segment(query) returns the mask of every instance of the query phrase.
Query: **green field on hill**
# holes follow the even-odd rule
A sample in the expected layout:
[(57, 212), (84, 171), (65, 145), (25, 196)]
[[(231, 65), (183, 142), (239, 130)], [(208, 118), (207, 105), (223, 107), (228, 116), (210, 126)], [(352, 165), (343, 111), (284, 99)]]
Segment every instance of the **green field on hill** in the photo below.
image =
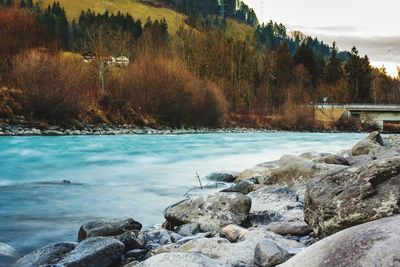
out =
[[(116, 13), (120, 11), (123, 13), (130, 13), (135, 19), (139, 19), (144, 23), (149, 17), (153, 20), (165, 18), (168, 24), (170, 34), (174, 34), (180, 26), (189, 26), (185, 23), (186, 15), (165, 7), (157, 7), (147, 4), (142, 3), (136, 0), (57, 0), (65, 9), (69, 20), (71, 21), (78, 18), (81, 12), (90, 9), (97, 13), (102, 13), (107, 10), (111, 13)], [(232, 19), (228, 19), (227, 35), (242, 39), (251, 36), (254, 29), (250, 26)], [(40, 2), (42, 7), (46, 7), (54, 2), (56, 0), (42, 0)]]

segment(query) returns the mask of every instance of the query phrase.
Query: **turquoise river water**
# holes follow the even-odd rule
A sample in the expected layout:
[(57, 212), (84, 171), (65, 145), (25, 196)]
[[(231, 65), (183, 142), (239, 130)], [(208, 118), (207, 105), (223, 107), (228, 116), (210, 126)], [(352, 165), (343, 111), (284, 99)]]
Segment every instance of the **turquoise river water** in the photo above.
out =
[[(335, 152), (349, 147), (366, 136), (363, 134), (331, 133), (288, 133), (284, 132), (266, 133), (256, 133), (161, 135), (33, 137), (0, 137), (0, 266), (8, 266), (16, 259), (1, 253), (1, 243), (7, 244), (16, 250), (18, 255), (22, 255), (50, 242), (76, 240), (78, 229), (81, 224), (93, 219), (113, 217), (132, 217), (139, 221), (146, 227), (163, 222), (163, 211), (167, 206), (184, 198), (184, 194), (192, 187), (197, 185), (196, 171), (201, 178), (214, 171), (239, 171), (259, 163), (274, 160), (285, 154), (297, 154), (308, 151)], [(63, 180), (69, 180), (71, 184), (59, 183)]]

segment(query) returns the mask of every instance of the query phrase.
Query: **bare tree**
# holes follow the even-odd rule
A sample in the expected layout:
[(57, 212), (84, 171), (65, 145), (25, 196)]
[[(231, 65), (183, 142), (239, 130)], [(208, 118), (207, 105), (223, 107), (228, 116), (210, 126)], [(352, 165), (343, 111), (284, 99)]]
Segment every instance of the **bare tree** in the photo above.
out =
[(124, 31), (120, 29), (113, 29), (106, 25), (96, 25), (89, 28), (86, 33), (86, 46), (89, 51), (95, 54), (95, 61), (98, 74), (98, 78), (100, 83), (101, 92), (103, 95), (106, 91), (108, 76), (109, 65), (109, 61), (112, 56), (128, 55), (132, 43), (132, 39), (129, 33)]

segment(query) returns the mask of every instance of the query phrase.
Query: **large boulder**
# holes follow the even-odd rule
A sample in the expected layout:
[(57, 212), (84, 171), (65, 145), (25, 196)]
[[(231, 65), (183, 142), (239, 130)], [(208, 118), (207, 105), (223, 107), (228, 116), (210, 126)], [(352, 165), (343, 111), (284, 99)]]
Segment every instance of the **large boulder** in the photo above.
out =
[(67, 254), (62, 260), (58, 262), (61, 266), (70, 267), (106, 267), (120, 262), (121, 256), (124, 252), (124, 245), (119, 241), (113, 238), (105, 237), (94, 237), (86, 239), (77, 245), (74, 250)]
[(179, 225), (196, 222), (200, 224), (202, 231), (207, 231), (216, 232), (223, 227), (230, 224), (242, 224), (246, 219), (250, 210), (251, 204), (251, 200), (249, 197), (239, 193), (231, 193), (219, 192), (213, 194), (205, 195), (192, 199), (188, 199), (180, 202), (169, 207), (165, 210), (165, 219), (175, 225)]
[(251, 198), (252, 204), (250, 212), (250, 217), (253, 222), (257, 224), (265, 224), (274, 221), (303, 221), (303, 203), (300, 202), (297, 194), (292, 189), (281, 186), (274, 185), (272, 186), (267, 186), (257, 191), (251, 192), (247, 196)]
[(218, 261), (197, 253), (170, 252), (172, 253), (165, 253), (154, 256), (134, 266), (141, 267), (172, 267), (170, 266), (179, 267), (221, 267), (226, 266)]
[(143, 227), (141, 224), (133, 219), (129, 218), (127, 219), (123, 219), (101, 220), (93, 221), (83, 224), (80, 229), (78, 235), (78, 241), (81, 241), (89, 237), (102, 236), (115, 236), (123, 234), (128, 231), (139, 230)]
[(309, 247), (280, 266), (285, 267), (295, 267), (300, 266), (315, 267), (326, 266), (324, 267), (351, 266), (399, 266), (400, 260), (400, 216), (395, 216), (374, 221), (346, 229), (322, 240)]
[(314, 232), (322, 236), (329, 235), (349, 227), (400, 213), (400, 156), (392, 158), (372, 161), (363, 166), (351, 167), (335, 174), (329, 175), (325, 177), (316, 178), (308, 184), (305, 196), (305, 207), (304, 209), (305, 219), (314, 230)]
[(60, 242), (58, 243), (54, 243), (47, 245), (28, 254), (23, 257), (17, 261), (14, 265), (16, 267), (37, 267), (43, 265), (51, 264), (55, 264), (59, 262), (65, 255), (74, 250), (78, 243), (72, 242)]
[(352, 147), (351, 152), (352, 156), (367, 155), (373, 150), (377, 148), (381, 147), (381, 145), (374, 141), (370, 140), (364, 140), (357, 143), (357, 144)]
[(353, 146), (351, 150), (351, 154), (354, 156), (365, 155), (369, 154), (371, 151), (376, 149), (382, 146), (384, 146), (384, 142), (379, 132), (371, 132), (367, 137), (367, 138), (359, 142), (355, 145)]
[(278, 184), (287, 186), (291, 186), (305, 183), (309, 180), (314, 177), (323, 175), (340, 170), (346, 167), (342, 165), (321, 163), (317, 163), (309, 159), (299, 156), (287, 155), (283, 155), (278, 162), (278, 167), (273, 170), (271, 175), (268, 180), (268, 184)]

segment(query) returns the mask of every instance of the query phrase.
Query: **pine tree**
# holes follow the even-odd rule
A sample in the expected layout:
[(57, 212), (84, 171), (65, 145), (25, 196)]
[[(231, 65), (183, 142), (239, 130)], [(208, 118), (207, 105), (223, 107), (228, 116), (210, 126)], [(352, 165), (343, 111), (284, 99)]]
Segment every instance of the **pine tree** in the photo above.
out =
[(24, 0), (20, 0), (19, 5), (20, 8), (26, 8), (27, 6), (27, 5)]
[(299, 48), (294, 56), (294, 61), (296, 65), (302, 64), (308, 71), (311, 76), (313, 84), (316, 85), (318, 81), (319, 77), (318, 77), (319, 72), (317, 64), (317, 60), (312, 49), (304, 42), (303, 42)]
[(334, 84), (341, 80), (342, 79), (344, 75), (341, 61), (337, 58), (338, 50), (338, 49), (335, 42), (334, 41), (331, 50), (331, 55), (328, 61), (328, 63), (326, 67), (326, 82), (330, 84)]
[(346, 62), (345, 69), (348, 81), (348, 85), (351, 99), (349, 99), (353, 102), (369, 102), (370, 100), (371, 78), (372, 68), (370, 64), (369, 58), (366, 56), (363, 58), (360, 57), (357, 48), (354, 46), (351, 51), (350, 59)]

